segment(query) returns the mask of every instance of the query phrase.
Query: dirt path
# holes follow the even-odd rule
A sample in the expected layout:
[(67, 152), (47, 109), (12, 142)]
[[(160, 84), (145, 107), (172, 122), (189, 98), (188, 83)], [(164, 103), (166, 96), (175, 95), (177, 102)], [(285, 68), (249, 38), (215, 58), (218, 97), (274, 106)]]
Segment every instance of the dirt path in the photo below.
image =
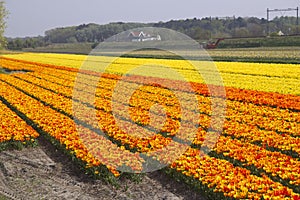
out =
[(37, 199), (78, 199), (82, 200), (93, 199), (149, 199), (154, 200), (159, 199), (166, 200), (189, 199), (203, 199), (200, 194), (190, 189), (184, 184), (178, 183), (161, 172), (155, 172), (146, 175), (141, 182), (137, 183), (127, 180), (122, 180), (122, 187), (118, 189), (108, 184), (101, 180), (94, 180), (90, 178), (81, 171), (64, 155), (63, 155), (50, 144), (46, 141), (40, 140), (40, 146), (36, 148), (27, 148), (20, 151), (15, 150), (0, 152), (0, 200), (2, 195), (9, 199), (28, 199), (32, 200)]

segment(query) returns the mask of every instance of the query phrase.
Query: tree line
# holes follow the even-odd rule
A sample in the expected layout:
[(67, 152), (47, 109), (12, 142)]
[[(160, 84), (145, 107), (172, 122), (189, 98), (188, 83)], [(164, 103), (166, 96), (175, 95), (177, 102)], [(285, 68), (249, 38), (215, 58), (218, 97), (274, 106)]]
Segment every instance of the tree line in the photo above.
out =
[[(83, 24), (78, 26), (64, 27), (52, 29), (45, 32), (45, 36), (30, 37), (22, 38), (7, 38), (7, 48), (13, 50), (20, 50), (24, 48), (35, 48), (57, 43), (78, 43), (87, 42), (95, 44), (101, 42), (110, 37), (124, 31), (141, 27), (156, 27), (167, 28), (184, 33), (185, 34), (196, 40), (201, 41), (209, 40), (213, 38), (234, 37), (256, 37), (270, 35), (268, 34), (275, 35), (280, 31), (286, 35), (290, 35), (297, 34), (298, 32), (296, 24), (296, 17), (290, 17), (287, 16), (283, 17), (277, 17), (268, 23), (266, 19), (262, 18), (250, 17), (245, 18), (239, 17), (229, 17), (225, 18), (209, 17), (199, 19), (197, 18), (181, 20), (172, 20), (167, 22), (149, 23), (130, 23), (118, 22), (101, 25), (92, 23), (88, 24)], [(266, 33), (268, 29), (270, 33)]]
[(3, 49), (6, 45), (6, 40), (4, 36), (4, 32), (6, 27), (6, 17), (7, 19), (8, 12), (5, 7), (4, 2), (5, 1), (0, 1), (0, 49)]

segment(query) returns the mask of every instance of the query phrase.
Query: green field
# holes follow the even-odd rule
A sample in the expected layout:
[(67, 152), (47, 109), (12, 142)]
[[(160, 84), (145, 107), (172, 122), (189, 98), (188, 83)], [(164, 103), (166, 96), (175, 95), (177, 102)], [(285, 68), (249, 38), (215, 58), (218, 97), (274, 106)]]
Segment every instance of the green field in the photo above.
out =
[(228, 39), (223, 40), (219, 45), (219, 48), (244, 48), (263, 47), (285, 47), (290, 46), (299, 47), (300, 45), (300, 36), (296, 35), (298, 36), (284, 36), (266, 37), (248, 38)]

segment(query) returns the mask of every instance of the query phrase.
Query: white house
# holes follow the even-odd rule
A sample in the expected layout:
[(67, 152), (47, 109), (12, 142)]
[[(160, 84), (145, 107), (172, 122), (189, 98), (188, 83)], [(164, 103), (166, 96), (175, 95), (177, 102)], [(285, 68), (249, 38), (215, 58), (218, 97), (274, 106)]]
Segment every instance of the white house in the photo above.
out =
[(278, 36), (284, 36), (285, 35), (281, 30), (278, 32)]
[(161, 36), (159, 35), (153, 36), (147, 33), (145, 33), (142, 31), (134, 31), (129, 33), (128, 37), (132, 42), (136, 42), (151, 41), (161, 41)]

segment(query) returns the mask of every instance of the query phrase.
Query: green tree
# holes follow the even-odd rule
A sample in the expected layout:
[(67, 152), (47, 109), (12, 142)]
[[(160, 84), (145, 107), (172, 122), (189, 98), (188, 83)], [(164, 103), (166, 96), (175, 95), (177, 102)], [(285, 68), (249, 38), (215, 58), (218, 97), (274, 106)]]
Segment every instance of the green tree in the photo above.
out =
[(6, 20), (8, 13), (5, 7), (4, 1), (0, 1), (0, 49), (4, 48), (6, 45), (6, 41), (4, 36), (4, 32), (6, 27)]

